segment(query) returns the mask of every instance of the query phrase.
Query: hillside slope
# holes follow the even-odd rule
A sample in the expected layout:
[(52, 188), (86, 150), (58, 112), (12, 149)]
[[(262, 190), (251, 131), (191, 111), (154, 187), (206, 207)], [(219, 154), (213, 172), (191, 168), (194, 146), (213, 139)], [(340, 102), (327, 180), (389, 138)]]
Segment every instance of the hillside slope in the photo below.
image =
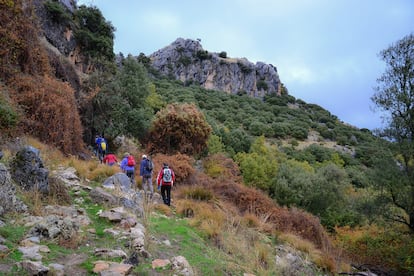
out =
[[(2, 188), (12, 185), (8, 168), (23, 151), (31, 152), (34, 148), (25, 148), (29, 143), (40, 149), (40, 158), (45, 161), (45, 167), (50, 171), (48, 195), (43, 195), (34, 189), (16, 193), (27, 206), (27, 212), (3, 212), (0, 230), (1, 250), (0, 269), (3, 275), (13, 275), (17, 273), (45, 273), (49, 271), (74, 275), (90, 275), (99, 271), (117, 271), (122, 268), (124, 272), (116, 275), (169, 275), (174, 272), (178, 275), (230, 275), (248, 273), (263, 275), (278, 273), (289, 275), (313, 275), (338, 269), (332, 256), (333, 250), (328, 237), (316, 218), (299, 210), (279, 208), (264, 194), (236, 183), (239, 176), (231, 160), (216, 156), (228, 169), (222, 174), (228, 177), (214, 179), (197, 170), (177, 184), (173, 192), (173, 207), (163, 205), (159, 194), (155, 194), (152, 200), (146, 200), (140, 186), (130, 188), (128, 181), (123, 183), (119, 168), (98, 164), (97, 160), (83, 161), (64, 158), (59, 152), (30, 138), (20, 145), (9, 145), (0, 164)], [(191, 166), (191, 158), (174, 156), (169, 159), (179, 175), (185, 175), (183, 168)], [(157, 168), (168, 156), (158, 155), (153, 158)], [(184, 185), (190, 181), (199, 185)], [(108, 181), (118, 176), (119, 181)], [(68, 167), (72, 163), (77, 169)], [(163, 262), (173, 264), (165, 266)], [(33, 163), (28, 157), (27, 162)]]

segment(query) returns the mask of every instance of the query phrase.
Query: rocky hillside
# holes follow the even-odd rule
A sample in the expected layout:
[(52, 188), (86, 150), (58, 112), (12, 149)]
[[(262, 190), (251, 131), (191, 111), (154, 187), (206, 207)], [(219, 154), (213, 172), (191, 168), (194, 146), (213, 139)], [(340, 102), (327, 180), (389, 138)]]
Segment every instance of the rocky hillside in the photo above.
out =
[(208, 89), (218, 90), (233, 94), (244, 93), (254, 97), (262, 97), (267, 94), (281, 94), (281, 84), (277, 70), (273, 65), (261, 62), (253, 63), (244, 58), (229, 58), (225, 52), (217, 53), (213, 53), (203, 49), (199, 41), (188, 39), (179, 38), (171, 44), (153, 53), (150, 57), (152, 67), (163, 75), (173, 77), (187, 84), (196, 84)]
[[(24, 143), (8, 148), (0, 162), (0, 275), (214, 275), (269, 275), (273, 273), (280, 275), (316, 275), (324, 270), (313, 262), (328, 264), (320, 258), (324, 249), (317, 249), (305, 241), (300, 242), (307, 248), (307, 254), (298, 250), (300, 239), (290, 233), (301, 227), (302, 233), (314, 235), (319, 231), (321, 237), (326, 237), (317, 221), (301, 211), (270, 210), (274, 203), (264, 197), (258, 203), (251, 201), (250, 194), (255, 198), (261, 195), (253, 190), (241, 190), (234, 184), (228, 187), (216, 186), (222, 196), (209, 197), (210, 191), (192, 189), (192, 197), (186, 187), (174, 187), (171, 207), (163, 204), (159, 193), (150, 198), (136, 185), (131, 186), (129, 178), (115, 167), (98, 164), (98, 160), (87, 162), (77, 161), (76, 168), (70, 167), (64, 159), (57, 160), (55, 151), (42, 145), (45, 152)], [(236, 204), (249, 206), (249, 210), (264, 208), (267, 203), (268, 219), (261, 221), (251, 213), (243, 217), (229, 201), (233, 192), (245, 201)], [(279, 220), (290, 221), (286, 235), (279, 233), (276, 244), (267, 230), (273, 228), (271, 221), (276, 211)], [(87, 179), (81, 171), (86, 166), (95, 167), (104, 178)], [(293, 213), (309, 228), (305, 229), (291, 219)], [(198, 193), (198, 199), (190, 199)], [(306, 224), (313, 220), (313, 225)]]

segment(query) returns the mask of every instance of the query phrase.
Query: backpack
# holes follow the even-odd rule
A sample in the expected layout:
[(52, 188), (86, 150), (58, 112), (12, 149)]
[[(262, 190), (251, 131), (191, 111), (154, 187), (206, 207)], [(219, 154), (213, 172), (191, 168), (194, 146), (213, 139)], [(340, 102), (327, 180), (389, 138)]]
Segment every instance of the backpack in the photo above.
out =
[(131, 155), (129, 155), (127, 161), (127, 166), (135, 166), (135, 161), (133, 156)]
[(150, 172), (152, 172), (153, 168), (153, 164), (151, 160), (147, 159), (146, 162), (146, 164), (145, 169)]
[(170, 169), (169, 168), (165, 168), (163, 171), (163, 181), (164, 183), (168, 183), (172, 182), (172, 173)]
[(106, 149), (106, 145), (107, 146), (105, 141), (101, 141), (100, 146), (103, 151), (107, 150)]

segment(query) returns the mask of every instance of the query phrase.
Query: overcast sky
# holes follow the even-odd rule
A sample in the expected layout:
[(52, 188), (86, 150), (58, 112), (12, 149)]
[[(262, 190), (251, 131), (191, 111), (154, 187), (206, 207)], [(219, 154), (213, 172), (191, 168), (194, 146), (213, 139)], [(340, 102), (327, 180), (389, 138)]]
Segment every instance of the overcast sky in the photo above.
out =
[(414, 31), (414, 1), (410, 0), (214, 0), (207, 1), (187, 0), (153, 0), (149, 1), (129, 0), (78, 0), (78, 5), (83, 4), (97, 6), (106, 18), (116, 28), (114, 52), (119, 53), (137, 55), (141, 52), (148, 55), (170, 44), (178, 38), (200, 39), (204, 49), (213, 52), (226, 51), (228, 57), (237, 58), (245, 57), (252, 62), (261, 61), (276, 66), (281, 80), (288, 89), (289, 94), (308, 103), (318, 104), (335, 115), (342, 121), (360, 128), (374, 129), (382, 126), (379, 112), (373, 112), (373, 104), (370, 98), (375, 92), (376, 79), (384, 72), (385, 64), (378, 56), (379, 52)]

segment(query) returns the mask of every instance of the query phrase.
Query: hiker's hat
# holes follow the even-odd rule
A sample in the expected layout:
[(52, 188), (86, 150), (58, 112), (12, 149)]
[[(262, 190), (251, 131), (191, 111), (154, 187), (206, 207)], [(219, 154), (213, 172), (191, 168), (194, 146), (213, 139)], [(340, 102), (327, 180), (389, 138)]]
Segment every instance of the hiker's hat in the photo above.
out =
[(147, 155), (143, 154), (142, 157), (144, 159), (148, 158), (147, 157)]

